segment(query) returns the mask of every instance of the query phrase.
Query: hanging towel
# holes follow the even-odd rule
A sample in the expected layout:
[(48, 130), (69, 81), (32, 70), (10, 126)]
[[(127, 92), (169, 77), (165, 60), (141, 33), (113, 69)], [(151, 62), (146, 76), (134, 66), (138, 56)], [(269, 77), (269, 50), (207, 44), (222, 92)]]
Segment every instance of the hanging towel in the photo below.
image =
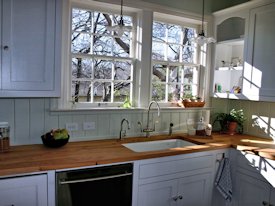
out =
[(226, 200), (231, 201), (232, 197), (232, 183), (230, 171), (230, 163), (228, 158), (223, 158), (220, 162), (220, 163), (216, 176), (215, 181), (215, 185), (217, 189), (225, 199)]

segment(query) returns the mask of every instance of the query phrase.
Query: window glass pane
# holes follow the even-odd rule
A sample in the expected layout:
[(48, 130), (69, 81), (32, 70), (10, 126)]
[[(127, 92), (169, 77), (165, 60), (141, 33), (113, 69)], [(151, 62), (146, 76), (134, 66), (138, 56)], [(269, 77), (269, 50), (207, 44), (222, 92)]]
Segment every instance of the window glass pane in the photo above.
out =
[(72, 40), (71, 49), (73, 53), (86, 53), (86, 54), (90, 52), (91, 40), (91, 36), (90, 34), (78, 33), (76, 32), (72, 34)]
[(188, 95), (192, 96), (193, 95), (192, 90), (193, 92), (192, 87), (192, 85), (188, 84), (185, 84), (183, 89), (185, 97), (186, 95), (190, 96)]
[(129, 51), (130, 39), (124, 38), (115, 38), (113, 50), (113, 56), (122, 57), (129, 57)]
[(154, 65), (153, 68), (153, 76), (152, 80), (153, 82), (157, 81), (162, 82), (166, 82), (166, 74), (167, 66), (165, 65)]
[(93, 85), (93, 98), (94, 102), (111, 102), (111, 83), (109, 82), (95, 82)]
[(152, 85), (152, 100), (159, 101), (165, 101), (166, 85), (159, 82), (154, 82)]
[(98, 36), (94, 38), (93, 53), (97, 55), (103, 55), (110, 56), (112, 55), (112, 51), (113, 39), (112, 37), (104, 36)]
[(168, 24), (168, 42), (171, 43), (180, 43), (181, 39), (181, 27), (179, 26), (170, 24), (169, 26)]
[(169, 61), (172, 61), (176, 62), (174, 61), (179, 61), (180, 51), (180, 46), (178, 45), (169, 45), (168, 48), (168, 52), (167, 57)]
[(94, 12), (93, 25), (94, 25), (93, 32), (99, 34), (105, 34), (110, 32), (106, 29), (107, 24), (108, 25), (109, 25), (108, 20), (110, 21), (111, 18), (109, 14), (105, 14), (98, 12)]
[(185, 67), (184, 72), (184, 83), (188, 84), (192, 84), (193, 82), (193, 68), (191, 67)]
[(115, 82), (114, 85), (114, 102), (124, 102), (127, 96), (129, 97), (130, 91), (130, 83), (124, 82)]
[(92, 70), (92, 61), (89, 59), (76, 58), (72, 58), (72, 77), (75, 78), (91, 78)]
[(169, 76), (168, 81), (174, 83), (181, 83), (182, 81), (182, 71), (181, 67), (175, 66), (170, 66), (169, 69)]
[(112, 63), (110, 61), (97, 59), (97, 60), (94, 61), (94, 78), (97, 79), (111, 79), (112, 77)]
[(164, 57), (165, 51), (165, 44), (157, 42), (153, 42), (152, 45), (152, 58), (156, 60), (164, 60), (165, 56)]
[(166, 38), (166, 24), (158, 22), (154, 22), (153, 25), (153, 34), (152, 34), (154, 42), (155, 41), (159, 41), (164, 42)]
[(131, 80), (131, 64), (128, 62), (123, 62), (117, 61), (115, 62), (115, 66), (114, 79), (117, 80)]
[(180, 100), (181, 86), (182, 85), (176, 84), (172, 84), (174, 85), (169, 85), (168, 88), (168, 101), (176, 101)]
[(76, 102), (90, 102), (91, 82), (85, 81), (73, 81), (72, 84), (72, 100)]
[(195, 63), (194, 58), (195, 51), (193, 47), (183, 47), (182, 52), (182, 61), (186, 63)]
[(91, 26), (92, 28), (91, 21), (91, 15), (92, 15), (90, 11), (83, 10), (79, 9), (73, 9), (72, 12), (72, 31), (78, 31), (87, 32), (91, 32)]

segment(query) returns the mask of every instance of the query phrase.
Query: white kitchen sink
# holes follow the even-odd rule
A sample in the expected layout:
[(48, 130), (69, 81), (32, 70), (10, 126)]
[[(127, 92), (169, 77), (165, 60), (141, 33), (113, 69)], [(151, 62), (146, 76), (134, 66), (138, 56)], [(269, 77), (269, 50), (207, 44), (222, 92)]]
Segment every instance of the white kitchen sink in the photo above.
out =
[(125, 147), (135, 152), (142, 152), (153, 151), (164, 150), (168, 149), (175, 148), (183, 147), (196, 145), (196, 144), (180, 139), (169, 139), (167, 140), (148, 141), (142, 142), (133, 143), (129, 143), (121, 144)]

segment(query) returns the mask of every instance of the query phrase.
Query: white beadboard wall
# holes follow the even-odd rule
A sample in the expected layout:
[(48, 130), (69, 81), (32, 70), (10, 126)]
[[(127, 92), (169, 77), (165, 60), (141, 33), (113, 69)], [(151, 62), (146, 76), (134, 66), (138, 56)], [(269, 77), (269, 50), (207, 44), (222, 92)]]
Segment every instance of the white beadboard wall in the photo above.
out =
[[(243, 109), (245, 115), (247, 119), (244, 124), (244, 133), (246, 134), (253, 135), (266, 138), (275, 140), (275, 102), (262, 102), (243, 100), (230, 100), (224, 99), (212, 98), (212, 106), (213, 110), (212, 110), (211, 114), (218, 112), (227, 112), (234, 108), (237, 109)], [(213, 118), (210, 119), (213, 121)]]
[[(41, 135), (49, 131), (53, 128), (65, 128), (65, 123), (77, 123), (79, 128), (78, 130), (70, 133), (71, 136), (70, 141), (77, 141), (118, 138), (120, 129), (120, 123), (123, 118), (127, 118), (131, 125), (131, 129), (127, 131), (127, 137), (145, 135), (141, 133), (137, 122), (141, 121), (145, 126), (146, 122), (147, 114), (145, 110), (111, 110), (98, 111), (94, 110), (90, 111), (69, 111), (63, 112), (50, 110), (50, 98), (32, 98), (30, 99), (0, 99), (0, 122), (5, 121), (10, 123), (10, 141), (11, 145), (41, 144)], [(178, 108), (180, 109), (166, 110), (162, 108), (160, 117), (157, 117), (157, 113), (154, 109), (151, 114), (150, 119), (158, 120), (155, 134), (163, 134), (168, 133), (169, 124), (172, 122), (174, 124), (173, 131), (176, 133), (187, 133), (187, 128), (186, 121), (190, 118), (196, 121), (202, 116), (204, 116), (205, 120), (209, 120), (210, 112), (209, 110), (187, 110)], [(96, 130), (87, 131), (83, 131), (83, 122), (95, 122)]]

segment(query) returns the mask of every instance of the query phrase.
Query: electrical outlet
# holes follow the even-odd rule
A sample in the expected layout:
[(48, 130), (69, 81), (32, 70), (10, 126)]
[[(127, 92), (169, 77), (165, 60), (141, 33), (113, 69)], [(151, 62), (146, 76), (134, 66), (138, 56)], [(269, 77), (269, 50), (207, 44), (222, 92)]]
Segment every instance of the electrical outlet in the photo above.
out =
[(95, 130), (95, 122), (83, 122), (83, 130), (87, 130), (85, 131), (90, 130)]
[(66, 123), (66, 129), (69, 131), (77, 131), (78, 129), (78, 123)]

